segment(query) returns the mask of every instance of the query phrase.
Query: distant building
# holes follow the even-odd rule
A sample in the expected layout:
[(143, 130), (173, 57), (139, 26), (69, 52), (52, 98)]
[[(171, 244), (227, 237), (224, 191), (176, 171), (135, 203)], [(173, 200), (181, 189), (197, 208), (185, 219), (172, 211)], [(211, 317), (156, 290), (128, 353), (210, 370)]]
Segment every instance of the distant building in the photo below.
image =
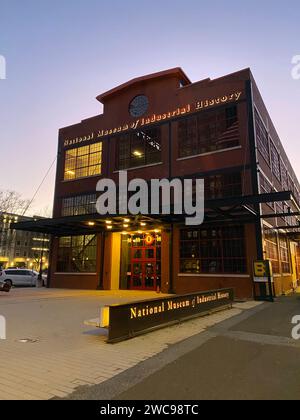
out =
[(10, 229), (11, 224), (18, 222), (32, 221), (37, 218), (21, 216), (14, 214), (0, 212), (0, 267), (6, 268), (11, 267), (28, 268), (39, 271), (41, 258), (43, 258), (43, 269), (48, 268), (49, 242), (49, 238), (42, 234), (22, 231), (18, 231)]

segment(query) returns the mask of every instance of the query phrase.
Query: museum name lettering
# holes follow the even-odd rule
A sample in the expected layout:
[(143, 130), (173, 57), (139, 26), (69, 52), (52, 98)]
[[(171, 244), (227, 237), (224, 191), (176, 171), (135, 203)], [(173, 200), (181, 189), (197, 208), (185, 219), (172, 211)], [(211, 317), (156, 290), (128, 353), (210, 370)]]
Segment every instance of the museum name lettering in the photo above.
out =
[(173, 300), (163, 301), (161, 303), (153, 305), (148, 305), (142, 308), (138, 307), (134, 307), (130, 308), (130, 315), (131, 319), (135, 319), (144, 318), (166, 312), (179, 310), (184, 309), (195, 309), (199, 305), (211, 302), (215, 302), (220, 300), (229, 299), (230, 297), (229, 292), (219, 292), (208, 295), (200, 295), (193, 298), (185, 299), (178, 301)]
[(188, 114), (224, 104), (239, 101), (242, 95), (242, 92), (237, 92), (215, 98), (198, 101), (194, 105), (188, 104), (183, 107), (179, 107), (175, 110), (160, 114), (154, 114), (150, 117), (139, 119), (132, 123), (128, 123), (115, 128), (99, 130), (98, 132), (93, 132), (88, 135), (71, 139), (66, 139), (64, 142), (64, 147), (66, 147), (91, 141), (101, 138), (126, 132), (129, 130), (136, 130), (148, 125), (165, 121)]

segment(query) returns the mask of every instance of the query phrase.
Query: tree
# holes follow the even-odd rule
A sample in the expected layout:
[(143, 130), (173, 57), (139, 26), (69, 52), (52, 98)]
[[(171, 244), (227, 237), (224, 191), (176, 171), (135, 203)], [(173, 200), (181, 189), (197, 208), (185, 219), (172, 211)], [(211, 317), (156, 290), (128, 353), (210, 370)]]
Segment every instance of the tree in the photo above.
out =
[(27, 209), (30, 202), (30, 201), (22, 198), (21, 194), (18, 193), (14, 191), (6, 191), (0, 190), (0, 212), (16, 214), (23, 215), (26, 210)]

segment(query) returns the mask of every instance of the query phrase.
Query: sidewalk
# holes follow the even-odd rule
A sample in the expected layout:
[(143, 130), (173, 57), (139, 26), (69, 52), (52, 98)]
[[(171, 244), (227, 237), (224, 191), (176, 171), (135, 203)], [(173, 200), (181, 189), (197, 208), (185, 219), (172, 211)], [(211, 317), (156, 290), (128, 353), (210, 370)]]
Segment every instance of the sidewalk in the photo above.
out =
[(292, 317), (300, 313), (300, 294), (278, 299), (274, 304), (266, 303), (243, 312), (236, 316), (209, 328), (205, 331), (169, 348), (162, 353), (133, 368), (100, 386), (80, 388), (70, 397), (74, 399), (169, 400), (265, 400), (300, 399), (300, 341), (291, 339)]
[[(247, 311), (257, 303), (247, 303), (205, 318), (200, 318), (172, 327), (164, 329), (121, 343), (113, 345), (106, 344), (106, 330), (93, 330), (83, 324), (84, 320), (98, 317), (99, 307), (111, 303), (133, 301), (141, 298), (139, 294), (117, 292), (113, 293), (52, 290), (16, 289), (11, 294), (0, 296), (0, 314), (7, 318), (7, 341), (0, 341), (1, 358), (6, 362), (0, 365), (0, 388), (6, 392), (1, 394), (1, 399), (48, 399), (57, 397), (66, 398), (81, 386), (87, 386), (88, 390), (94, 385), (104, 384), (113, 378), (150, 359), (171, 347), (175, 344), (194, 336), (219, 323)], [(153, 295), (143, 293), (144, 299)], [(21, 342), (25, 339), (29, 342)]]

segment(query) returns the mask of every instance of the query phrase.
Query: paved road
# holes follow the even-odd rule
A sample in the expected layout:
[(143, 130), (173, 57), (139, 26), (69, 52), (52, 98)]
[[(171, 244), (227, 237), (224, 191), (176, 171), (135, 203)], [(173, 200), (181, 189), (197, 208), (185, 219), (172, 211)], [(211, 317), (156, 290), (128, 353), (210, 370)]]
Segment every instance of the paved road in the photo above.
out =
[(162, 353), (109, 381), (102, 385), (79, 389), (69, 398), (80, 399), (112, 399), (129, 400), (133, 399), (144, 400), (180, 400), (259, 399), (269, 399), (273, 400), (284, 399), (300, 399), (300, 341), (291, 340), (291, 320), (294, 315), (300, 314), (300, 294), (290, 297), (280, 298), (275, 304), (265, 304), (228, 320), (198, 335), (173, 346)]

